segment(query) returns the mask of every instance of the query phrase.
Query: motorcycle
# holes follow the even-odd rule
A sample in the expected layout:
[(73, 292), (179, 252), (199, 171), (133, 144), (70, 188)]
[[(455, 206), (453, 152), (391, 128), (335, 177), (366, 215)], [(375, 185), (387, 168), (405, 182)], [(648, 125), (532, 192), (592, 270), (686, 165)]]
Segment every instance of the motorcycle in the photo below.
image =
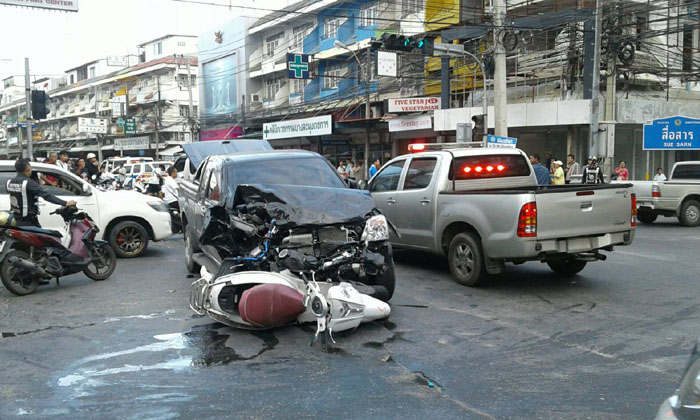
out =
[(5, 287), (12, 293), (19, 296), (33, 293), (42, 281), (55, 278), (58, 285), (60, 277), (76, 273), (81, 271), (92, 280), (99, 281), (107, 279), (116, 269), (116, 253), (106, 241), (95, 239), (99, 229), (88, 214), (79, 210), (75, 206), (59, 208), (50, 214), (59, 214), (66, 223), (67, 241), (68, 247), (64, 246), (61, 239), (63, 235), (58, 231), (29, 226), (24, 227), (7, 225), (1, 227), (4, 241), (0, 245), (0, 279)]

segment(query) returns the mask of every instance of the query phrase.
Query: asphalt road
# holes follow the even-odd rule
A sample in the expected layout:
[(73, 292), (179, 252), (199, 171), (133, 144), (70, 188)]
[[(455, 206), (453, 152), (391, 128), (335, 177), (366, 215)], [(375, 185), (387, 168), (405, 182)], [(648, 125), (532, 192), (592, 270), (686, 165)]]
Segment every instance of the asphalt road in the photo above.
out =
[(292, 327), (261, 333), (233, 330), (192, 314), (187, 305), (190, 281), (184, 268), (182, 240), (154, 244), (145, 258), (121, 260), (114, 276), (105, 282), (93, 282), (80, 274), (63, 279), (60, 285), (42, 286), (35, 295), (19, 298), (0, 288), (0, 419), (166, 419), (389, 418), (414, 419), (456, 418), (481, 419), (652, 419), (659, 404), (674, 390), (698, 332), (700, 309), (697, 281), (700, 229), (684, 228), (671, 218), (655, 225), (639, 227), (634, 245), (611, 253), (607, 261), (591, 264), (578, 276), (568, 279), (556, 277), (544, 264), (534, 263), (508, 267), (507, 273), (474, 290), (452, 282), (444, 260), (415, 252), (396, 252), (398, 283), (390, 320), (364, 325), (352, 333), (336, 336), (337, 344), (324, 353), (319, 346), (309, 347), (312, 327)]

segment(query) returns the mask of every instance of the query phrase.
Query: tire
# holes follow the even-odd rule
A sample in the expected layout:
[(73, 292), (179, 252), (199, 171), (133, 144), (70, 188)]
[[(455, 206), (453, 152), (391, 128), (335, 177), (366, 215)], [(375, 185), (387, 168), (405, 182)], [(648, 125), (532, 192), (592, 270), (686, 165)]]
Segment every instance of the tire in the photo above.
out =
[(23, 251), (15, 250), (8, 253), (0, 266), (0, 279), (7, 290), (18, 296), (23, 296), (33, 293), (39, 285), (39, 278), (33, 278), (28, 274), (10, 264), (9, 260), (12, 256), (29, 260), (29, 254)]
[(683, 203), (679, 217), (678, 217), (681, 224), (687, 227), (695, 227), (700, 225), (700, 203), (695, 200), (688, 200)]
[(196, 274), (200, 272), (201, 266), (195, 262), (193, 256), (195, 252), (195, 248), (191, 238), (191, 230), (187, 224), (183, 228), (184, 232), (185, 248), (185, 260), (187, 269), (189, 273)]
[(119, 223), (110, 230), (109, 237), (109, 243), (118, 257), (123, 258), (133, 258), (139, 256), (147, 249), (149, 237), (147, 231), (144, 226), (137, 222), (133, 221), (125, 221)]
[[(111, 245), (103, 243), (97, 246), (94, 250), (95, 257), (99, 258), (101, 262), (93, 262), (84, 268), (83, 272), (86, 276), (95, 281), (101, 281), (106, 279), (112, 275), (116, 268), (116, 254)], [(94, 270), (90, 268), (94, 266)]]
[(391, 244), (387, 243), (381, 250), (380, 253), (384, 256), (386, 267), (383, 273), (378, 275), (370, 276), (373, 281), (372, 285), (382, 286), (387, 290), (388, 296), (384, 299), (383, 295), (381, 300), (388, 302), (392, 297), (395, 290), (395, 282), (396, 282), (393, 257), (393, 252)]
[(448, 259), (449, 267), (455, 281), (463, 285), (473, 287), (477, 286), (483, 282), (486, 274), (482, 248), (480, 242), (474, 234), (466, 232), (457, 234), (450, 243), (448, 254)]
[(555, 273), (565, 277), (570, 277), (575, 275), (584, 269), (587, 263), (586, 261), (576, 260), (572, 258), (553, 261), (547, 261), (547, 264)]
[(637, 219), (641, 222), (647, 224), (651, 224), (657, 219), (658, 215), (658, 214), (651, 211), (645, 210), (639, 210), (637, 213)]

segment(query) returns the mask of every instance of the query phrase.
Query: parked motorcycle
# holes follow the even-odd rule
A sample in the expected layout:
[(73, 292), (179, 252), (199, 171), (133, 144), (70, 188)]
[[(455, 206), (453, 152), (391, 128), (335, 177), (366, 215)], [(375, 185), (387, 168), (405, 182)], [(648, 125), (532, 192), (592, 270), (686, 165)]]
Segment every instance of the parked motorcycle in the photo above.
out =
[(57, 231), (33, 227), (12, 226), (12, 215), (4, 211), (1, 218), (9, 222), (1, 226), (3, 241), (0, 245), (0, 280), (9, 291), (20, 296), (33, 293), (42, 280), (56, 278), (57, 285), (60, 277), (76, 273), (81, 271), (92, 280), (99, 281), (107, 279), (116, 269), (116, 254), (110, 245), (105, 241), (95, 239), (99, 229), (88, 214), (79, 210), (75, 206), (59, 208), (50, 214), (59, 214), (66, 223), (67, 247), (62, 244), (62, 234)]

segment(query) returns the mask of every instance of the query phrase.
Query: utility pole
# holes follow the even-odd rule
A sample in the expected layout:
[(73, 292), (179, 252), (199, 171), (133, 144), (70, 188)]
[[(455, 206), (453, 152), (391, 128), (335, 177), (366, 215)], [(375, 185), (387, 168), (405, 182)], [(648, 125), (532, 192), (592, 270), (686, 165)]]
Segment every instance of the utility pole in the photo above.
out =
[[(506, 71), (506, 57), (505, 48), (502, 41), (504, 32), (505, 0), (493, 0), (493, 18), (495, 29), (493, 32), (494, 36), (495, 53), (494, 56), (495, 61), (494, 84), (494, 101), (495, 123), (495, 135), (500, 136), (508, 136), (507, 111), (507, 94)], [(483, 122), (487, 126), (487, 120)]]
[(155, 127), (156, 140), (155, 155), (155, 160), (158, 160), (159, 147), (160, 139), (159, 129), (161, 116), (160, 115), (160, 103), (161, 99), (160, 80), (160, 74), (157, 74), (157, 90), (158, 88), (157, 96), (157, 100), (155, 112), (156, 116)]
[[(366, 121), (366, 133), (363, 158), (365, 163), (365, 167), (363, 170), (369, 178), (369, 160), (370, 138), (371, 133), (369, 125), (369, 121), (371, 117), (370, 80), (371, 76), (371, 72), (370, 68), (371, 64), (371, 49), (368, 47), (366, 51), (366, 62), (367, 62), (365, 71), (366, 93), (365, 115)], [(357, 71), (359, 76), (361, 68), (361, 63), (357, 62), (360, 67)]]
[(25, 88), (26, 110), (26, 123), (27, 127), (26, 131), (27, 139), (27, 158), (31, 160), (33, 156), (32, 129), (31, 95), (30, 77), (29, 68), (29, 59), (25, 57)]
[(601, 155), (601, 140), (598, 135), (599, 131), (599, 118), (600, 96), (600, 58), (601, 42), (602, 20), (602, 7), (601, 0), (596, 0), (595, 17), (594, 42), (593, 49), (592, 89), (591, 94), (590, 120), (589, 133), (589, 149), (590, 155)]
[(188, 114), (189, 118), (190, 138), (190, 142), (194, 141), (194, 126), (193, 103), (192, 89), (191, 74), (190, 57), (185, 57), (187, 61), (187, 70), (188, 80), (187, 87), (188, 85), (189, 107)]
[[(608, 51), (606, 90), (605, 115), (605, 122), (606, 126), (605, 137), (601, 135), (599, 139), (599, 151), (605, 152), (601, 154), (606, 158), (602, 167), (605, 175), (611, 176), (614, 165), (614, 146), (616, 117), (615, 113), (616, 105), (616, 63), (617, 59), (615, 51)], [(615, 0), (612, 0), (611, 5), (610, 17), (615, 18), (616, 16), (614, 8)]]

